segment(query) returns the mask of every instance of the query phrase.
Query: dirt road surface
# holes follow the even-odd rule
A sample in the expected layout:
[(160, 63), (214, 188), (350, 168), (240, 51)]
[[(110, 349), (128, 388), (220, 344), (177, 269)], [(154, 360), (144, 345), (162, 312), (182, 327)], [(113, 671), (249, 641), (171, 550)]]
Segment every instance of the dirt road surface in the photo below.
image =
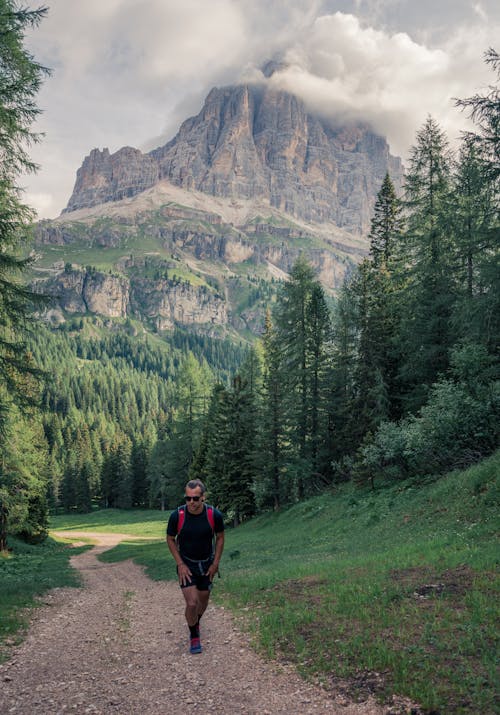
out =
[(330, 713), (345, 715), (380, 715), (388, 711), (371, 701), (360, 704), (350, 703), (302, 680), (293, 669), (264, 661), (249, 646), (247, 637), (238, 631), (228, 611), (210, 604), (202, 620), (203, 654), (189, 655), (182, 595), (176, 583), (151, 581), (139, 566), (130, 561), (108, 564), (98, 562), (97, 555), (128, 537), (124, 535), (69, 532), (72, 539), (91, 538), (96, 545), (92, 550), (72, 557), (71, 562), (83, 575), (83, 588), (54, 589), (43, 597), (44, 605), (34, 611), (33, 619), (24, 642), (12, 648), (10, 660), (0, 665), (0, 713), (21, 715), (56, 715), (60, 713), (136, 715), (185, 715), (201, 713), (258, 715)]

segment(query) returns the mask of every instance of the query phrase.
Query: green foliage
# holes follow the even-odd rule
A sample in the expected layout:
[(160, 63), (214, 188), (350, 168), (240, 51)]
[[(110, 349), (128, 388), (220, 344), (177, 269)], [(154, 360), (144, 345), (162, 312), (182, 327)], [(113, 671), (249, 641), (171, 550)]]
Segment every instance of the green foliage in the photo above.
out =
[[(11, 404), (4, 430), (5, 442), (1, 446), (0, 471), (0, 504), (1, 534), (15, 535), (31, 542), (41, 541), (47, 536), (47, 510), (46, 497), (48, 478), (48, 452), (41, 422), (33, 413), (29, 418), (22, 414), (16, 406)], [(0, 550), (6, 549), (7, 544), (3, 537)]]
[[(6, 385), (10, 396), (23, 403), (32, 397), (25, 378), (27, 374), (36, 372), (27, 355), (23, 340), (24, 327), (36, 296), (19, 281), (32, 260), (19, 257), (20, 250), (27, 238), (33, 213), (21, 200), (16, 182), (21, 173), (34, 171), (36, 167), (29, 159), (27, 147), (39, 138), (30, 129), (39, 112), (34, 101), (46, 70), (32, 58), (23, 45), (25, 28), (37, 26), (47, 9), (19, 10), (13, 0), (1, 0), (0, 5), (0, 135), (0, 154), (2, 158), (0, 165), (0, 385)], [(6, 410), (5, 402), (0, 402), (0, 432)]]
[[(416, 416), (409, 416), (398, 423), (383, 423), (371, 440), (360, 449), (359, 472), (384, 479), (391, 478), (402, 478), (421, 474), (442, 472), (455, 466), (471, 464), (493, 451), (498, 443), (498, 427), (500, 415), (500, 383), (493, 359), (482, 346), (467, 344), (452, 351), (452, 369), (450, 378), (441, 380), (433, 385), (427, 402)], [(491, 380), (496, 371), (496, 380)]]
[[(487, 94), (477, 94), (469, 98), (457, 100), (457, 106), (467, 110), (476, 125), (476, 133), (469, 133), (481, 154), (482, 159), (487, 167), (489, 177), (493, 182), (500, 178), (500, 89), (498, 85), (489, 86)], [(492, 47), (485, 52), (485, 61), (496, 74), (497, 80), (500, 79), (500, 56)]]
[[(348, 484), (277, 513), (265, 513), (236, 529), (228, 529), (222, 567), (223, 578), (216, 584), (213, 597), (233, 610), (241, 626), (251, 631), (255, 643), (267, 654), (292, 661), (306, 675), (329, 684), (341, 678), (351, 695), (368, 695), (368, 691), (358, 692), (362, 682), (375, 685), (375, 696), (389, 703), (394, 693), (412, 698), (425, 710), (433, 709), (453, 715), (469, 712), (494, 712), (498, 601), (497, 547), (496, 538), (500, 452), (466, 471), (428, 479), (423, 489), (410, 480), (373, 491)], [(100, 558), (109, 561), (131, 558), (144, 565), (152, 577), (175, 579), (173, 564), (164, 543), (140, 544), (128, 543), (107, 552)], [(153, 526), (155, 520), (129, 527), (135, 512), (112, 512), (110, 530), (138, 534)], [(90, 520), (93, 528), (107, 517), (95, 513)], [(71, 517), (73, 529), (85, 526)], [(70, 522), (57, 521), (58, 528), (67, 527)]]
[(36, 295), (22, 284), (21, 279), (31, 262), (31, 258), (22, 258), (21, 250), (29, 235), (29, 226), (35, 213), (21, 201), (21, 191), (16, 182), (23, 173), (35, 171), (36, 167), (30, 160), (27, 149), (39, 137), (31, 131), (31, 125), (39, 113), (35, 100), (43, 77), (48, 71), (37, 63), (23, 46), (25, 29), (36, 27), (46, 12), (45, 7), (35, 10), (19, 9), (17, 3), (10, 0), (0, 0), (0, 300), (0, 551), (6, 548), (7, 533), (18, 533), (30, 538), (43, 538), (46, 518), (45, 497), (38, 463), (41, 459), (28, 444), (25, 452), (18, 454), (16, 450), (23, 447), (16, 438), (9, 443), (14, 431), (14, 423), (20, 424), (21, 418), (15, 410), (15, 404), (26, 407), (36, 402), (36, 389), (32, 378), (39, 373), (26, 349), (24, 340)]
[(0, 581), (2, 585), (0, 592), (0, 661), (9, 656), (6, 646), (18, 642), (19, 630), (27, 626), (28, 608), (33, 608), (41, 602), (35, 599), (52, 588), (66, 586), (79, 586), (80, 582), (76, 571), (69, 566), (69, 558), (79, 551), (67, 548), (49, 539), (43, 543), (33, 546), (11, 537), (10, 541), (11, 552), (3, 552), (0, 556)]
[(322, 418), (326, 413), (326, 394), (324, 388), (324, 381), (326, 377), (326, 345), (328, 337), (330, 318), (322, 287), (314, 276), (314, 272), (303, 256), (299, 256), (291, 271), (289, 281), (282, 286), (273, 314), (277, 350), (279, 379), (283, 386), (283, 417), (286, 440), (287, 460), (292, 468), (289, 472), (288, 486), (289, 496), (301, 498), (313, 491), (320, 467), (319, 445), (325, 438), (325, 423)]

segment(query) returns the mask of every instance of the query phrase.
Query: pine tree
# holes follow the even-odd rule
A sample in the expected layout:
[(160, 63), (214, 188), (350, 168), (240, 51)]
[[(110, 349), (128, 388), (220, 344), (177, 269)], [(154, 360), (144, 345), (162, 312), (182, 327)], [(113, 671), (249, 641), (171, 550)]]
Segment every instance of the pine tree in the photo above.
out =
[(393, 258), (395, 245), (400, 238), (404, 224), (401, 203), (396, 194), (395, 189), (389, 174), (387, 172), (376, 200), (369, 237), (370, 243), (370, 255), (372, 259), (374, 268), (379, 269), (383, 264), (388, 268)]
[(313, 270), (304, 257), (300, 256), (292, 268), (289, 280), (284, 284), (277, 301), (274, 313), (276, 326), (276, 335), (281, 355), (281, 379), (284, 383), (285, 407), (287, 421), (290, 474), (294, 474), (294, 488), (299, 499), (304, 497), (306, 490), (310, 485), (310, 477), (312, 469), (310, 446), (310, 434), (309, 411), (310, 397), (309, 366), (309, 331), (308, 312), (315, 279)]
[[(481, 159), (487, 167), (489, 180), (494, 182), (500, 178), (500, 86), (490, 85), (487, 94), (477, 94), (469, 98), (456, 100), (456, 105), (465, 110), (469, 110), (469, 114), (477, 126), (477, 132), (469, 135), (476, 145)], [(496, 74), (498, 82), (500, 78), (500, 55), (492, 47), (485, 54), (485, 61)]]
[(355, 370), (357, 362), (358, 334), (359, 320), (357, 310), (357, 301), (353, 287), (354, 278), (350, 276), (345, 282), (334, 307), (332, 319), (332, 336), (330, 374), (329, 376), (330, 392), (328, 410), (328, 440), (327, 444), (329, 457), (332, 464), (340, 463), (346, 456), (353, 453), (358, 446), (355, 426), (356, 416), (354, 408), (355, 402)]
[(258, 435), (258, 452), (260, 456), (259, 468), (260, 478), (256, 487), (256, 495), (258, 506), (272, 506), (275, 511), (280, 509), (286, 492), (282, 481), (284, 462), (284, 404), (285, 387), (282, 379), (281, 358), (277, 335), (273, 327), (270, 311), (266, 312), (265, 329), (262, 341), (264, 359), (263, 364), (262, 409)]
[(210, 499), (217, 505), (236, 526), (255, 512), (255, 503), (253, 489), (256, 471), (255, 462), (256, 427), (251, 391), (247, 383), (238, 374), (233, 380), (232, 390), (227, 390), (219, 385), (214, 392), (209, 412), (212, 426), (206, 436), (205, 459), (203, 472), (210, 495)]
[[(18, 9), (14, 0), (0, 0), (0, 265), (0, 463), (4, 464), (10, 453), (5, 442), (10, 422), (9, 412), (13, 407), (13, 401), (25, 406), (34, 402), (36, 395), (25, 376), (39, 374), (26, 349), (22, 334), (29, 319), (35, 295), (19, 281), (32, 259), (19, 258), (19, 251), (28, 234), (28, 227), (35, 213), (21, 202), (20, 191), (16, 183), (21, 174), (36, 170), (27, 153), (27, 147), (39, 138), (31, 130), (31, 126), (39, 111), (34, 101), (46, 71), (22, 46), (26, 27), (36, 27), (46, 12), (43, 8), (33, 11)], [(3, 467), (0, 476), (0, 550), (6, 547), (7, 531), (15, 522), (16, 503), (9, 496), (9, 479)], [(34, 504), (31, 516), (27, 521), (28, 531), (44, 533), (47, 515), (36, 486), (28, 481), (28, 487), (33, 486), (33, 492), (24, 492)], [(38, 513), (41, 521), (35, 524)], [(10, 488), (18, 489), (11, 484)]]
[[(14, 405), (10, 404), (7, 420), (5, 424), (5, 441), (2, 445), (0, 460), (0, 551), (7, 549), (7, 536), (12, 533), (28, 541), (39, 541), (47, 536), (48, 518), (46, 498), (48, 478), (48, 447), (41, 423), (34, 411), (28, 418)], [(9, 404), (7, 395), (2, 394), (5, 404)]]
[(328, 457), (326, 448), (328, 424), (328, 392), (327, 382), (328, 360), (328, 348), (330, 339), (331, 321), (323, 289), (319, 282), (314, 282), (307, 310), (307, 318), (308, 332), (307, 341), (308, 363), (308, 412), (312, 474), (316, 481), (326, 482), (329, 471)]
[(448, 224), (450, 197), (450, 182), (451, 158), (446, 137), (435, 121), (430, 116), (417, 134), (417, 141), (411, 152), (409, 167), (405, 180), (405, 204), (407, 215), (407, 227), (401, 247), (401, 263), (405, 262), (405, 285), (402, 293), (403, 313), (399, 337), (401, 353), (400, 379), (405, 393), (404, 400), (407, 409), (414, 411), (424, 404), (429, 387), (448, 367), (450, 346), (453, 342), (450, 321), (454, 292), (451, 267), (451, 238)]
[[(469, 98), (457, 100), (457, 106), (468, 111), (476, 126), (476, 131), (465, 134), (460, 164), (457, 189), (459, 208), (465, 223), (459, 235), (459, 243), (462, 248), (466, 245), (467, 258), (468, 298), (460, 307), (462, 317), (477, 340), (486, 344), (491, 353), (496, 351), (500, 337), (500, 273), (498, 265), (498, 236), (500, 232), (500, 87), (498, 83), (500, 76), (500, 55), (491, 47), (485, 54), (485, 61), (496, 74), (497, 84), (490, 86), (485, 94), (477, 94)], [(479, 246), (474, 246), (474, 239), (478, 240)]]
[(453, 196), (451, 222), (453, 229), (453, 248), (454, 266), (457, 285), (457, 300), (454, 311), (454, 322), (461, 337), (485, 344), (490, 351), (494, 351), (499, 339), (500, 306), (499, 301), (500, 288), (498, 266), (498, 237), (500, 233), (500, 216), (499, 181), (493, 182), (478, 151), (477, 142), (468, 134), (462, 144), (453, 180)]
[[(36, 296), (18, 280), (33, 260), (18, 257), (19, 250), (28, 237), (28, 228), (34, 216), (34, 212), (22, 203), (16, 181), (21, 174), (35, 171), (36, 167), (29, 159), (27, 147), (40, 138), (31, 131), (31, 125), (40, 112), (34, 101), (47, 70), (37, 63), (23, 46), (25, 28), (37, 26), (46, 12), (46, 8), (31, 11), (17, 8), (17, 4), (11, 0), (0, 0), (0, 210), (0, 382), (6, 385), (10, 396), (22, 404), (31, 398), (23, 389), (23, 376), (29, 373), (38, 374), (34, 364), (26, 358), (26, 350), (22, 335), (24, 324), (28, 319)], [(6, 405), (3, 401), (0, 405), (0, 430), (5, 418)]]

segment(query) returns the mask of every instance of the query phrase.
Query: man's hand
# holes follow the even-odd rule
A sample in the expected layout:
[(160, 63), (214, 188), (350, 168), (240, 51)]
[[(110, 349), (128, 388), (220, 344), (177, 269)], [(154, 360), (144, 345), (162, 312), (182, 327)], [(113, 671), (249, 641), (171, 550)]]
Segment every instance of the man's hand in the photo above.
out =
[(212, 582), (218, 570), (218, 564), (215, 564), (215, 562), (211, 564), (206, 573), (209, 577), (210, 581)]
[(181, 563), (178, 567), (178, 572), (179, 582), (182, 586), (187, 585), (190, 580), (192, 574), (189, 568), (185, 563)]

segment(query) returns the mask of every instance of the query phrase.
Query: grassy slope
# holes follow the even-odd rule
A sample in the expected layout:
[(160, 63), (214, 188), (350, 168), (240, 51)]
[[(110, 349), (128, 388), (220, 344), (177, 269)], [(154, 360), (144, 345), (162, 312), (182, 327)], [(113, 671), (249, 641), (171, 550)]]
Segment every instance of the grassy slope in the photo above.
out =
[[(319, 678), (326, 686), (340, 686), (352, 693), (376, 692), (383, 699), (392, 693), (410, 696), (428, 709), (446, 713), (495, 713), (495, 659), (498, 579), (495, 573), (498, 552), (496, 538), (500, 453), (465, 472), (451, 474), (425, 486), (407, 483), (367, 492), (346, 484), (330, 494), (307, 501), (277, 515), (264, 515), (227, 534), (221, 581), (217, 580), (214, 597), (234, 609), (243, 626), (253, 632), (256, 645), (268, 655), (295, 662), (306, 675)], [(160, 512), (109, 512), (56, 518), (51, 527), (111, 531), (149, 536), (157, 542), (124, 544), (102, 556), (109, 561), (132, 557), (146, 566), (152, 578), (174, 578), (174, 568), (163, 540), (166, 516)]]
[(49, 539), (42, 545), (30, 546), (12, 539), (8, 539), (13, 552), (0, 553), (0, 662), (9, 655), (6, 646), (19, 642), (20, 634), (28, 623), (29, 608), (37, 604), (36, 598), (52, 588), (64, 586), (78, 586), (80, 582), (79, 576), (69, 565), (69, 558), (83, 549), (69, 549)]

